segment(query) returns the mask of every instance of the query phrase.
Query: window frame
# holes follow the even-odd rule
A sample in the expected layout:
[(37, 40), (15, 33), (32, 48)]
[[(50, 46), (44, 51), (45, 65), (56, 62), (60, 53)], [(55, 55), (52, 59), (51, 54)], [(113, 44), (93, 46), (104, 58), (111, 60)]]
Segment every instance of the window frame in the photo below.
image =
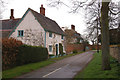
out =
[(52, 45), (49, 45), (49, 52), (52, 52)]
[(65, 36), (61, 35), (61, 39), (64, 39), (64, 37)]
[(49, 32), (49, 37), (53, 38), (52, 37), (52, 32)]
[(18, 30), (18, 37), (23, 37), (24, 35), (24, 30)]

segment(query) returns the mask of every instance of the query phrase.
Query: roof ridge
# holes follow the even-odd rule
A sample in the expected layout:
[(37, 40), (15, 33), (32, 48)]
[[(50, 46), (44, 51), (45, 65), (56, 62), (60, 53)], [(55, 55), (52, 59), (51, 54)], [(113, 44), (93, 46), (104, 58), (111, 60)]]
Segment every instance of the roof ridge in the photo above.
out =
[(53, 21), (56, 22), (56, 21), (48, 17), (41, 14), (34, 10), (30, 8), (27, 8), (34, 12), (40, 15)]
[(45, 16), (30, 8), (28, 8), (33, 14), (36, 19), (37, 19), (40, 24), (46, 31), (50, 31), (58, 34), (63, 34), (64, 33), (60, 27), (56, 22), (55, 20), (50, 19), (50, 18)]
[(15, 20), (22, 19), (20, 18), (17, 18), (13, 19), (8, 19), (0, 20), (0, 21), (4, 21)]
[[(40, 15), (41, 15), (41, 14), (34, 10), (30, 8), (27, 8), (34, 12)], [(43, 15), (42, 14), (42, 16), (43, 16)], [(44, 15), (44, 17), (45, 17), (45, 16)]]

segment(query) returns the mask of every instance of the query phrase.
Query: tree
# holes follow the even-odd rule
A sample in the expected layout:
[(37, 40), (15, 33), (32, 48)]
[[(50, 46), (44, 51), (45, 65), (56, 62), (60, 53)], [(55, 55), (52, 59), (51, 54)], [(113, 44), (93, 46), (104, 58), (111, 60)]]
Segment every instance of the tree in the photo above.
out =
[[(110, 29), (109, 32), (109, 37), (110, 45), (113, 45), (120, 44), (120, 36), (119, 38), (120, 32), (118, 28), (114, 29)], [(99, 43), (101, 43), (101, 33), (99, 36)]]
[(86, 7), (86, 22), (87, 26), (86, 30), (88, 39), (92, 42), (93, 45), (99, 41), (97, 41), (98, 35), (100, 32), (100, 28), (101, 30), (100, 25), (100, 16), (101, 6), (101, 2), (100, 4), (99, 0), (95, 0), (93, 4), (90, 6)]
[[(100, 14), (102, 4), (101, 4), (100, 0), (96, 0), (92, 5), (87, 7), (86, 10), (87, 11), (86, 15), (86, 19), (87, 29), (86, 30), (88, 39), (92, 42), (93, 42), (94, 45), (94, 42), (99, 41), (97, 39), (99, 34), (101, 34), (100, 18), (101, 14), (101, 12)], [(120, 10), (117, 8), (119, 8), (119, 4), (115, 2), (111, 1), (109, 7), (110, 8), (109, 11), (109, 28), (112, 29), (118, 27), (119, 22), (118, 19), (119, 16), (118, 15), (120, 12)]]
[(0, 0), (0, 20), (2, 18), (2, 14), (4, 10), (5, 6), (5, 4), (7, 4), (4, 0)]
[(110, 70), (111, 69), (110, 64), (110, 60), (109, 55), (110, 57), (109, 52), (109, 19), (108, 18), (109, 6), (110, 0), (109, 1), (109, 2), (104, 2), (104, 0), (102, 0), (102, 4), (101, 13), (101, 24), (102, 38), (102, 69), (105, 70)]
[[(109, 56), (109, 19), (113, 25), (116, 21), (117, 21), (117, 25), (118, 25), (118, 21), (115, 19), (117, 18), (113, 17), (108, 17), (111, 16), (110, 14), (115, 14), (116, 16), (119, 12), (120, 13), (119, 9), (116, 10), (113, 4), (109, 4), (111, 5), (108, 4), (112, 1), (110, 0), (102, 0), (102, 2), (103, 3), (99, 5), (97, 9), (95, 6), (96, 6), (95, 2), (96, 4), (96, 0), (90, 0), (92, 1), (86, 0), (84, 1), (86, 2), (81, 2), (78, 0), (72, 0), (68, 2), (72, 2), (73, 6), (71, 7), (67, 5), (67, 6), (73, 10), (71, 12), (75, 13), (76, 12), (81, 8), (86, 8), (91, 9), (90, 11), (90, 13), (92, 9), (93, 12), (92, 13), (93, 15), (88, 21), (87, 23), (90, 24), (88, 28), (89, 28), (90, 32), (89, 34), (92, 34), (94, 31), (94, 34), (96, 34), (95, 31), (97, 29), (101, 30), (100, 31), (102, 30), (102, 69), (104, 70), (108, 70), (110, 69)], [(49, 1), (53, 1), (52, 4), (49, 5), (53, 5), (55, 7), (57, 5), (62, 5), (60, 4), (66, 5), (63, 1), (59, 0), (51, 0)], [(101, 15), (97, 12), (100, 12), (101, 10)], [(104, 1), (110, 1), (108, 2), (103, 2)], [(93, 8), (92, 5), (95, 5)], [(113, 20), (115, 20), (114, 22), (113, 24)], [(100, 19), (101, 16), (101, 21)], [(92, 36), (93, 36), (93, 35), (89, 35)], [(102, 5), (102, 9), (101, 8)], [(109, 16), (107, 15), (109, 14)]]
[(89, 44), (88, 37), (85, 36), (87, 35), (82, 35), (83, 39), (82, 43), (83, 45), (83, 51), (86, 51), (86, 48)]
[[(2, 19), (2, 13), (4, 9), (4, 4), (6, 3), (2, 0), (0, 0), (0, 19)], [(2, 77), (2, 64), (1, 66), (2, 62), (2, 53), (1, 55), (2, 52), (0, 48), (0, 80)], [(0, 27), (2, 30), (2, 25), (0, 20)], [(1, 32), (0, 33), (0, 37), (2, 37)], [(0, 43), (0, 47), (2, 44), (3, 43)], [(2, 41), (1, 38), (0, 41)]]
[(120, 12), (119, 6), (119, 2), (116, 3), (111, 1), (110, 5), (109, 6), (109, 25), (112, 30), (114, 27), (118, 27), (119, 25), (119, 19), (118, 21)]

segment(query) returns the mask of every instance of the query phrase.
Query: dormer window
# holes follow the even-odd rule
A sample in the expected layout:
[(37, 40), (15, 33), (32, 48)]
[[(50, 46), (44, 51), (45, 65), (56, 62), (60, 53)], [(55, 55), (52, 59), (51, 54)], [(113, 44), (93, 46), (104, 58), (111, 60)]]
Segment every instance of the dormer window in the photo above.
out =
[(49, 32), (49, 37), (52, 37), (52, 32)]
[(24, 33), (24, 31), (22, 30), (18, 30), (18, 37), (23, 37)]

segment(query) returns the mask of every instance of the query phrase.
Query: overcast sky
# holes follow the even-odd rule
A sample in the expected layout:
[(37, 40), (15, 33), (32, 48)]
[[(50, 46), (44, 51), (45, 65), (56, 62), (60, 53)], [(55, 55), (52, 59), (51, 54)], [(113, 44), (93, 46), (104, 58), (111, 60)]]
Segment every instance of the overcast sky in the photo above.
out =
[[(49, 4), (48, 0), (3, 0), (5, 1), (9, 2), (8, 3), (5, 8), (5, 10), (2, 15), (3, 15), (3, 19), (9, 19), (10, 15), (10, 9), (14, 9), (14, 17), (17, 18), (21, 18), (24, 14), (28, 8), (30, 8), (38, 12), (40, 12), (40, 7), (42, 3), (46, 10), (45, 13), (46, 16), (54, 20), (58, 23), (60, 27), (67, 27), (71, 28), (71, 24), (74, 24), (76, 27), (76, 31), (80, 33), (81, 34), (83, 34), (86, 28), (85, 19), (85, 11), (82, 9), (79, 10), (79, 13), (68, 13), (71, 11), (70, 8), (69, 8), (65, 6), (60, 6), (57, 8), (48, 6), (48, 2)], [(67, 3), (65, 4), (71, 5), (73, 4), (68, 4), (68, 1), (70, 0), (65, 0), (63, 1)], [(120, 1), (118, 0), (112, 0), (115, 1)], [(85, 0), (80, 0), (83, 1)]]
[(84, 20), (85, 21), (84, 17), (85, 15), (83, 10), (79, 10), (79, 13), (70, 13), (69, 14), (70, 10), (68, 7), (64, 6), (60, 6), (57, 8), (48, 6), (48, 3), (50, 3), (46, 0), (7, 0), (8, 2), (8, 3), (5, 8), (6, 8), (2, 15), (3, 15), (3, 19), (9, 19), (10, 15), (10, 9), (14, 9), (14, 17), (17, 18), (21, 18), (24, 14), (28, 8), (30, 8), (38, 12), (40, 12), (40, 7), (42, 3), (46, 10), (45, 13), (46, 16), (54, 20), (58, 23), (60, 27), (67, 27), (71, 28), (71, 24), (74, 24), (76, 27), (76, 31), (80, 33), (81, 34), (83, 34), (85, 28), (86, 28), (85, 24)]

